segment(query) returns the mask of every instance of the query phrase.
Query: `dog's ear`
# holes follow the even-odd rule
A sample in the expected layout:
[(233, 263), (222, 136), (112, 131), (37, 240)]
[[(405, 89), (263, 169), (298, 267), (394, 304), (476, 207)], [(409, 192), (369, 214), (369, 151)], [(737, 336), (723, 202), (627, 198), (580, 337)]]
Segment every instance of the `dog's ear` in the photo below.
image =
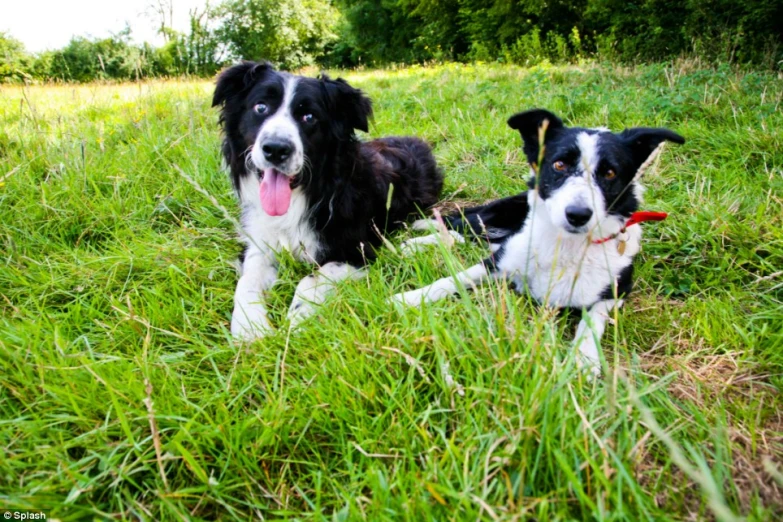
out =
[(617, 135), (623, 143), (631, 152), (635, 173), (652, 160), (656, 151), (663, 141), (670, 141), (679, 144), (685, 143), (685, 139), (678, 134), (668, 129), (662, 128), (632, 128), (623, 131)]
[(351, 86), (344, 80), (340, 78), (333, 80), (324, 74), (321, 74), (321, 80), (326, 88), (330, 100), (338, 114), (340, 114), (347, 125), (344, 130), (351, 132), (355, 129), (357, 129), (367, 133), (369, 129), (369, 120), (372, 116), (372, 105), (371, 101), (362, 91)]
[(511, 128), (520, 132), (523, 142), (523, 150), (530, 164), (537, 164), (540, 149), (539, 138), (539, 130), (545, 121), (548, 122), (544, 136), (544, 144), (548, 141), (564, 128), (563, 122), (555, 114), (543, 109), (534, 109), (524, 112), (518, 113), (510, 117), (507, 123)]
[(218, 76), (212, 102), (213, 107), (224, 104), (230, 99), (240, 94), (255, 81), (262, 77), (266, 73), (273, 70), (270, 64), (265, 62), (261, 63), (249, 61), (242, 61), (242, 62), (226, 69)]

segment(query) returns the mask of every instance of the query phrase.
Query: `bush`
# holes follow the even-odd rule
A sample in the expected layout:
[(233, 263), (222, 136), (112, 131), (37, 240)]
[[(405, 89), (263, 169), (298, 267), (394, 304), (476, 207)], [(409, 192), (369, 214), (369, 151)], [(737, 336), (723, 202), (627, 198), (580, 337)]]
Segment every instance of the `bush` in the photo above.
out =
[(146, 57), (141, 48), (129, 43), (130, 30), (126, 30), (109, 38), (97, 40), (92, 40), (82, 37), (74, 37), (63, 49), (53, 52), (46, 60), (47, 71), (42, 71), (44, 64), (40, 64), (40, 72), (50, 79), (81, 82), (99, 79), (118, 79), (125, 80), (142, 78), (146, 69)]

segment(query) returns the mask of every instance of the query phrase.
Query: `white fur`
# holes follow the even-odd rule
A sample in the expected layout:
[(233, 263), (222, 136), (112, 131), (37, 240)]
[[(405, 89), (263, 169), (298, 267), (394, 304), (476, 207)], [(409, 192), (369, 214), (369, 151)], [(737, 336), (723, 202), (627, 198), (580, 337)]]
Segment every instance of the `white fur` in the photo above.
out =
[(274, 285), (277, 279), (277, 270), (274, 264), (274, 259), (271, 252), (263, 252), (254, 247), (250, 247), (247, 252), (241, 268), (241, 272), (235, 293), (234, 308), (232, 315), (231, 332), (234, 337), (243, 340), (251, 340), (267, 333), (271, 328), (267, 319), (267, 312), (263, 305), (263, 293)]
[[(302, 170), (304, 163), (304, 147), (299, 132), (299, 128), (293, 116), (293, 109), (292, 105), (296, 90), (298, 78), (288, 74), (282, 73), (284, 80), (284, 87), (283, 100), (275, 113), (266, 119), (261, 127), (255, 142), (251, 150), (251, 158), (255, 166), (261, 170), (275, 168), (289, 176), (294, 176)], [(293, 152), (288, 160), (282, 165), (274, 165), (268, 162), (264, 156), (262, 149), (263, 143), (270, 139), (290, 142), (293, 146)]]
[(586, 370), (590, 371), (594, 375), (599, 375), (601, 366), (599, 353), (600, 345), (600, 341), (605, 329), (606, 322), (610, 320), (610, 315), (614, 309), (619, 309), (623, 304), (623, 299), (618, 300), (610, 300), (600, 301), (591, 307), (587, 313), (587, 317), (582, 319), (579, 324), (575, 338), (574, 343), (580, 354), (580, 362)]
[(320, 248), (318, 237), (308, 221), (308, 210), (306, 198), (301, 188), (297, 187), (292, 192), (290, 205), (288, 210), (283, 216), (270, 216), (263, 210), (260, 199), (260, 183), (258, 177), (252, 173), (243, 177), (240, 181), (239, 194), (242, 206), (242, 224), (248, 245), (263, 251), (269, 250), (276, 251), (283, 249), (288, 250), (299, 260), (313, 263)]
[[(548, 212), (550, 221), (556, 226), (562, 229), (582, 232), (594, 227), (605, 214), (603, 199), (591, 176), (583, 173), (582, 175), (573, 175), (568, 177), (564, 184), (551, 194), (551, 196), (541, 202)], [(569, 224), (566, 214), (566, 209), (572, 205), (590, 208), (593, 213), (589, 221), (578, 229)]]
[[(235, 303), (232, 317), (231, 332), (237, 338), (250, 340), (264, 336), (271, 329), (263, 303), (263, 293), (273, 286), (277, 278), (275, 251), (288, 250), (300, 261), (313, 263), (321, 247), (318, 236), (309, 223), (307, 200), (301, 188), (295, 188), (292, 192), (289, 210), (283, 216), (270, 216), (263, 210), (260, 199), (260, 181), (257, 174), (250, 172), (241, 178), (238, 192), (242, 208), (243, 239), (248, 245), (235, 295)], [(284, 100), (277, 112), (265, 122), (261, 129), (251, 152), (252, 162), (261, 170), (272, 167), (266, 163), (260, 148), (265, 138), (272, 137), (289, 140), (294, 144), (295, 150), (286, 173), (292, 175), (301, 170), (303, 163), (303, 148), (298, 128), (293, 120), (290, 106), (295, 92), (297, 80), (294, 76), (286, 76)]]
[(258, 176), (251, 174), (241, 178), (239, 194), (243, 209), (242, 218), (244, 239), (248, 246), (235, 296), (235, 304), (232, 319), (231, 331), (235, 337), (246, 340), (262, 337), (270, 330), (263, 304), (263, 292), (271, 288), (277, 278), (275, 252), (282, 250), (289, 250), (293, 256), (302, 261), (313, 263), (320, 247), (317, 235), (308, 222), (306, 198), (299, 187), (293, 190), (289, 210), (284, 215), (274, 217), (266, 214), (260, 204)]
[[(443, 243), (443, 238), (442, 234), (432, 234), (425, 236), (417, 237), (406, 240), (401, 244), (401, 252), (406, 255), (410, 255), (418, 250), (421, 245), (431, 245)], [(453, 230), (447, 230), (448, 234), (455, 241), (459, 243), (464, 243), (464, 236)]]
[(577, 135), (577, 145), (580, 150), (580, 162), (583, 172), (586, 171), (592, 174), (596, 172), (599, 159), (598, 149), (599, 133), (594, 133), (582, 132)]
[(314, 313), (318, 305), (322, 304), (332, 291), (336, 283), (347, 278), (356, 279), (365, 276), (365, 271), (346, 263), (338, 262), (329, 262), (320, 267), (315, 274), (303, 278), (297, 286), (288, 314), (291, 325), (295, 327)]
[(437, 221), (433, 219), (426, 218), (424, 219), (419, 219), (414, 221), (411, 225), (411, 230), (431, 230), (436, 229)]
[(443, 278), (428, 286), (415, 290), (399, 294), (392, 297), (392, 301), (411, 306), (418, 306), (425, 302), (434, 302), (450, 296), (454, 294), (461, 288), (467, 285), (472, 287), (480, 283), (490, 275), (483, 263), (479, 263), (458, 274), (453, 278)]
[[(623, 237), (600, 244), (593, 244), (591, 234), (574, 234), (567, 232), (559, 225), (552, 222), (550, 210), (534, 189), (527, 193), (530, 210), (522, 229), (505, 242), (502, 257), (498, 260), (496, 273), (489, 274), (483, 264), (477, 264), (451, 278), (443, 278), (426, 287), (396, 295), (393, 301), (413, 306), (442, 299), (456, 293), (461, 286), (477, 284), (494, 277), (506, 277), (513, 281), (518, 291), (528, 292), (540, 302), (555, 307), (591, 307), (589, 312), (590, 324), (583, 321), (578, 329), (576, 341), (581, 356), (580, 361), (587, 370), (593, 373), (601, 372), (596, 340), (601, 338), (606, 321), (602, 319), (612, 308), (621, 306), (623, 301), (604, 301), (599, 298), (606, 288), (614, 285), (621, 271), (628, 266), (639, 251), (642, 231), (639, 226), (629, 228)], [(610, 217), (599, 223), (601, 230), (600, 238), (621, 230), (622, 224), (617, 218)], [(617, 245), (621, 239), (627, 242), (624, 252), (620, 254)], [(584, 336), (589, 327), (595, 336)]]
[[(631, 227), (625, 232), (626, 248), (622, 255), (618, 252), (616, 239), (602, 244), (589, 243), (585, 234), (570, 234), (552, 223), (542, 200), (534, 190), (528, 193), (530, 212), (522, 229), (506, 241), (503, 254), (497, 265), (498, 274), (509, 278), (515, 282), (518, 289), (529, 292), (540, 302), (556, 307), (585, 307), (596, 303), (602, 293), (632, 261), (633, 256), (640, 251), (641, 227)], [(428, 301), (438, 300), (454, 293), (451, 289), (469, 281), (475, 283), (485, 276), (483, 264), (479, 264), (457, 275), (457, 284), (450, 278), (444, 278), (427, 287), (396, 296), (396, 300), (410, 305), (419, 304), (423, 296)]]
[[(602, 293), (632, 261), (633, 256), (640, 250), (641, 226), (631, 227), (627, 231), (625, 252), (621, 255), (618, 250), (616, 240), (597, 245), (590, 242), (585, 234), (571, 234), (551, 222), (543, 201), (535, 190), (528, 193), (530, 212), (521, 231), (508, 239), (505, 245), (503, 255), (498, 263), (498, 269), (517, 283), (517, 288), (526, 289), (540, 302), (559, 307), (583, 307), (593, 305)], [(602, 238), (619, 229), (619, 220), (611, 219), (602, 228)], [(610, 230), (610, 221), (614, 221), (616, 230)]]

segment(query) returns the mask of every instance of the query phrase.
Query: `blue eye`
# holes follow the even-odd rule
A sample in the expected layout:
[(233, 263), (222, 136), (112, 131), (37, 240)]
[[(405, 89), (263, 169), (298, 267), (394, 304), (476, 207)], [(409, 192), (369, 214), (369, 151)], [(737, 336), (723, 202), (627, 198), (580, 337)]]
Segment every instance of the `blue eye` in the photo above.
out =
[(315, 122), (315, 118), (313, 114), (308, 113), (302, 116), (301, 119), (302, 122), (307, 124), (311, 124)]
[(254, 106), (254, 111), (258, 114), (263, 115), (267, 113), (268, 111), (268, 107), (267, 105), (263, 103), (259, 103)]

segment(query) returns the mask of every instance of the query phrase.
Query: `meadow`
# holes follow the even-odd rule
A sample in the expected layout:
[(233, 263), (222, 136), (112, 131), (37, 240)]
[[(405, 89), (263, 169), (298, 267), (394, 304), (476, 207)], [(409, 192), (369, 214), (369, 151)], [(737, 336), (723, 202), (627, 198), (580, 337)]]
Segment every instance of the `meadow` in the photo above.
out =
[[(236, 344), (228, 333), (238, 254), (235, 199), (219, 158), (220, 139), (209, 81), (0, 87), (0, 511), (41, 511), (58, 520), (363, 520), (771, 520), (783, 516), (783, 370), (783, 82), (779, 75), (681, 61), (640, 67), (453, 65), (342, 73), (374, 99), (375, 117), (368, 137), (415, 133), (431, 142), (447, 178), (443, 201), (447, 208), (524, 191), (527, 171), (518, 136), (504, 124), (512, 113), (534, 107), (549, 108), (573, 126), (666, 126), (687, 137), (685, 146), (668, 146), (645, 177), (647, 210), (667, 211), (670, 219), (646, 227), (634, 292), (603, 339), (605, 375), (591, 382), (578, 371), (570, 346), (578, 317), (563, 316), (511, 291), (501, 282), (416, 310), (399, 311), (385, 303), (388, 296), (432, 281), (481, 259), (486, 250), (473, 244), (434, 248), (407, 258), (387, 247), (364, 279), (343, 283), (317, 316), (293, 332), (284, 318), (297, 281), (312, 269), (281, 255), (281, 279), (268, 298), (275, 333), (251, 345)], [(393, 246), (414, 234), (405, 230), (388, 238)]]

